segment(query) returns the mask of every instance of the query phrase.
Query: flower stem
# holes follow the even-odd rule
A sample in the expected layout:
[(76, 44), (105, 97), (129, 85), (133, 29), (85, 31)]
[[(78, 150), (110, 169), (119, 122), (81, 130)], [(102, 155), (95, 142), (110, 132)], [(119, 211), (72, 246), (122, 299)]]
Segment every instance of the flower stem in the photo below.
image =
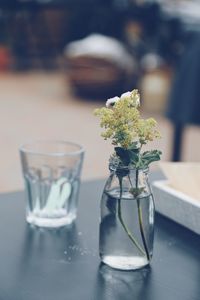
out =
[(132, 235), (130, 231), (126, 225), (123, 220), (121, 207), (122, 191), (122, 178), (119, 177), (120, 189), (120, 196), (118, 200), (118, 217), (122, 226), (130, 239), (133, 243), (144, 256), (146, 254), (142, 248), (136, 240)]
[(138, 216), (139, 218), (139, 223), (141, 235), (144, 247), (148, 261), (150, 261), (150, 257), (146, 241), (144, 232), (143, 225), (142, 212), (140, 204), (140, 201), (137, 197)]
[[(144, 247), (148, 261), (150, 261), (150, 257), (149, 252), (147, 245), (147, 244), (144, 231), (143, 224), (142, 211), (139, 198), (138, 197), (136, 198), (138, 211), (139, 224), (141, 235)], [(136, 188), (138, 188), (138, 169), (136, 169)], [(129, 178), (129, 179), (131, 183), (130, 176)]]

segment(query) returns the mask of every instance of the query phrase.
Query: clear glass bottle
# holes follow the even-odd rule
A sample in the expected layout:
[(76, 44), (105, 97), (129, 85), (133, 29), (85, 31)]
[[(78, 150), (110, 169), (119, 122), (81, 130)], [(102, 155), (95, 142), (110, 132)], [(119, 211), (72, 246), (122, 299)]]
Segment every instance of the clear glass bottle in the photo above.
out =
[(128, 167), (116, 167), (111, 162), (110, 167), (110, 176), (107, 181), (103, 193), (101, 203), (101, 217), (99, 243), (99, 249), (102, 262), (114, 268), (124, 270), (132, 270), (141, 268), (149, 264), (152, 257), (153, 249), (154, 225), (154, 214), (155, 212), (154, 201), (148, 179), (148, 169), (136, 169)]

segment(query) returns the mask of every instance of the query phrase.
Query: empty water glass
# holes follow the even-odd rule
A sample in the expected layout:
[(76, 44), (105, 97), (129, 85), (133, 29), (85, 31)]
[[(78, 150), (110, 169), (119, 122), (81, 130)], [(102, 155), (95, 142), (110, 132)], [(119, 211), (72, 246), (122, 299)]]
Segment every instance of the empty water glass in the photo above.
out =
[(22, 145), (20, 148), (20, 154), (24, 179), (25, 179), (25, 190), (27, 195), (26, 208), (26, 219), (28, 223), (43, 227), (60, 227), (71, 223), (76, 219), (77, 213), (78, 196), (80, 183), (80, 175), (83, 163), (84, 151), (82, 146), (68, 141), (35, 141)]

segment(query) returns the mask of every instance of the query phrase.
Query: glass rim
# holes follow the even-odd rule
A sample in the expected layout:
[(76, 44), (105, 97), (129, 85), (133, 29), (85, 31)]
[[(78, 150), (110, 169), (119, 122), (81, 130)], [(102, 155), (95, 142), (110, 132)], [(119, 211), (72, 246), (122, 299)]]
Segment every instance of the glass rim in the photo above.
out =
[[(36, 155), (51, 156), (57, 157), (70, 156), (74, 156), (79, 155), (85, 152), (85, 150), (82, 145), (81, 145), (77, 143), (65, 140), (43, 139), (38, 139), (34, 140), (30, 140), (24, 143), (19, 146), (19, 150), (21, 153), (28, 154)], [(70, 145), (78, 148), (77, 149), (77, 150), (65, 152), (66, 151), (54, 151), (50, 152), (39, 150), (28, 149), (28, 146), (34, 145), (37, 144), (37, 143), (42, 145), (43, 144), (57, 144)]]

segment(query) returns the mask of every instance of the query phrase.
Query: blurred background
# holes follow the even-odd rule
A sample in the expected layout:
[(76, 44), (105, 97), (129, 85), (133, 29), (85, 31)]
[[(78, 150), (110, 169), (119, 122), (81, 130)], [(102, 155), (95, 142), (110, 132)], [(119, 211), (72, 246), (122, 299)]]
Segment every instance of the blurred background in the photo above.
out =
[(70, 140), (82, 144), (86, 151), (83, 173), (83, 180), (107, 177), (107, 164), (112, 147), (100, 137), (100, 129), (98, 119), (92, 115), (95, 108), (103, 105), (107, 98), (117, 95), (134, 88), (139, 88), (142, 99), (141, 109), (144, 117), (156, 117), (163, 137), (150, 146), (163, 150), (163, 160), (178, 161), (200, 161), (199, 125), (200, 121), (200, 99), (199, 95), (200, 79), (200, 0), (159, 0), (155, 1), (111, 0), (0, 0), (0, 131), (1, 145), (0, 168), (0, 192), (19, 189), (23, 186), (18, 151), (19, 146), (27, 140), (46, 138)]

